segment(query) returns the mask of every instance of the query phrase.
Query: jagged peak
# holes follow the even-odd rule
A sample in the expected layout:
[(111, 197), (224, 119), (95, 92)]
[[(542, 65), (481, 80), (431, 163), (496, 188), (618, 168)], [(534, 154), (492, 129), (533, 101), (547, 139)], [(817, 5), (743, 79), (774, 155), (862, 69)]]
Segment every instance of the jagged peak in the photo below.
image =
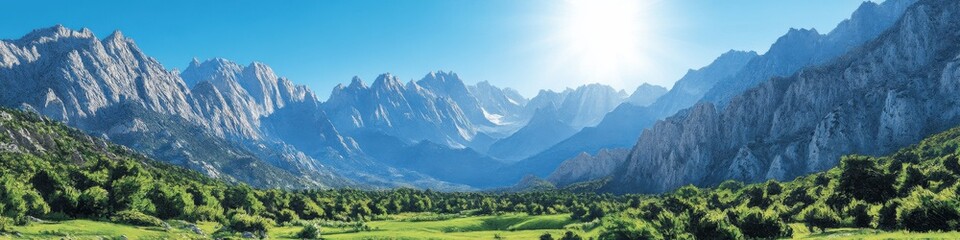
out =
[(452, 81), (458, 82), (462, 84), (463, 81), (460, 78), (458, 74), (452, 71), (445, 72), (442, 70), (438, 70), (438, 71), (427, 73), (421, 81), (425, 81), (434, 80), (441, 82), (445, 82)]
[(248, 68), (262, 70), (273, 70), (267, 64), (257, 61), (253, 61), (245, 68)]
[(40, 41), (44, 39), (56, 39), (64, 37), (92, 38), (94, 38), (94, 34), (88, 28), (84, 31), (75, 31), (66, 27), (61, 24), (57, 24), (51, 27), (36, 29), (25, 35), (17, 40), (20, 42), (31, 42)]
[(371, 86), (373, 88), (388, 88), (400, 90), (403, 86), (398, 77), (394, 76), (390, 73), (385, 73), (378, 76)]
[(821, 34), (814, 28), (807, 29), (805, 28), (790, 28), (786, 34), (785, 33), (784, 37), (803, 36), (818, 36)]
[(193, 67), (198, 67), (200, 64), (199, 60), (197, 60), (199, 59), (195, 57), (193, 58), (192, 59), (190, 63), (189, 62), (188, 68)]
[(728, 58), (740, 57), (749, 56), (758, 56), (759, 54), (755, 51), (750, 51), (734, 50), (732, 49), (720, 55), (717, 59)]
[(351, 80), (351, 82), (349, 86), (349, 88), (357, 88), (362, 89), (367, 88), (367, 87), (363, 80), (358, 76), (354, 76)]
[(188, 69), (197, 68), (203, 68), (226, 69), (240, 70), (240, 65), (234, 62), (224, 58), (216, 57), (217, 58), (208, 59), (202, 62), (200, 62), (197, 58), (193, 58), (191, 62), (188, 67)]
[(488, 82), (490, 81), (484, 80), (479, 82), (475, 85), (477, 86), (490, 87), (494, 86)]
[(124, 40), (125, 38), (121, 30), (117, 29), (105, 38), (105, 40)]

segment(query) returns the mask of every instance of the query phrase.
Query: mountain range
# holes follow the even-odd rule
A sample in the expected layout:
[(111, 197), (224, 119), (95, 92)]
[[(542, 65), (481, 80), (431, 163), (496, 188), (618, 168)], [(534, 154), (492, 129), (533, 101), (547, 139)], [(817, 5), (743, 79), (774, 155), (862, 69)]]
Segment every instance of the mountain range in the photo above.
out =
[(425, 188), (449, 191), (555, 186), (560, 187), (605, 178), (602, 191), (657, 193), (688, 184), (711, 185), (730, 179), (751, 182), (773, 179), (783, 180), (835, 166), (839, 155), (853, 153), (881, 155), (959, 123), (955, 98), (957, 46), (947, 36), (958, 36), (955, 4), (936, 1), (888, 0), (882, 3), (866, 2), (831, 32), (823, 35), (813, 29), (791, 29), (765, 52), (727, 51), (707, 66), (689, 72), (668, 89), (643, 83), (631, 93), (600, 84), (589, 84), (560, 91), (542, 90), (529, 100), (511, 88), (501, 88), (482, 81), (470, 86), (455, 72), (437, 71), (407, 82), (390, 73), (379, 74), (369, 85), (358, 76), (333, 88), (328, 99), (322, 102), (312, 90), (280, 76), (264, 63), (254, 62), (244, 66), (226, 59), (192, 60), (183, 71), (166, 69), (118, 31), (100, 40), (88, 29), (72, 30), (60, 25), (33, 31), (18, 39), (0, 41), (0, 105), (38, 113), (160, 160), (194, 169), (208, 176), (268, 188)]

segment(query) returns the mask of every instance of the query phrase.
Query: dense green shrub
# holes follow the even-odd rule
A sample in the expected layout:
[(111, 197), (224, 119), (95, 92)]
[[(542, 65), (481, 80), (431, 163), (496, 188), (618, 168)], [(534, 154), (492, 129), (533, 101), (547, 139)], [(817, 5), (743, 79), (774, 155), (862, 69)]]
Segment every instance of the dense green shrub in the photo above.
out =
[(960, 212), (957, 211), (959, 206), (956, 200), (942, 197), (925, 189), (917, 189), (911, 193), (909, 197), (903, 199), (901, 205), (898, 209), (899, 215), (899, 221), (907, 230), (924, 232), (929, 231), (944, 231), (955, 230), (960, 224)]
[(304, 239), (320, 239), (321, 235), (321, 228), (318, 226), (314, 224), (309, 224), (303, 227), (296, 235), (297, 238)]
[(111, 217), (111, 221), (118, 223), (128, 224), (132, 225), (141, 226), (146, 226), (159, 227), (163, 226), (164, 222), (158, 218), (140, 212), (127, 210), (129, 211), (121, 211), (116, 213)]
[(874, 218), (869, 212), (870, 205), (862, 201), (857, 200), (850, 203), (850, 204), (846, 209), (846, 214), (852, 219), (851, 223), (853, 227), (864, 228), (870, 228)]
[(871, 157), (859, 156), (854, 156), (842, 157), (840, 165), (841, 173), (839, 179), (839, 184), (836, 190), (852, 198), (859, 199), (872, 203), (877, 203), (882, 202), (894, 197), (895, 193), (894, 185), (895, 181), (895, 177), (884, 173), (882, 169), (877, 164), (877, 160)]
[(584, 239), (580, 236), (571, 231), (566, 231), (562, 237), (558, 240), (582, 240)]
[(880, 209), (878, 213), (878, 228), (883, 229), (889, 230), (896, 229), (900, 227), (900, 225), (897, 214), (897, 210), (900, 205), (900, 200), (890, 201), (884, 204)]
[(234, 231), (241, 232), (268, 232), (269, 228), (276, 224), (271, 220), (260, 216), (255, 216), (249, 215), (245, 213), (236, 213), (231, 216), (228, 223), (228, 228)]
[(282, 209), (277, 215), (276, 221), (278, 224), (282, 224), (299, 220), (299, 217), (295, 211), (288, 209)]
[(713, 211), (702, 210), (695, 212), (691, 218), (691, 222), (688, 229), (695, 238), (701, 240), (715, 240), (738, 239), (743, 239), (744, 236), (741, 230), (727, 220), (726, 215), (719, 212)]
[(102, 216), (107, 213), (109, 197), (109, 193), (104, 189), (97, 186), (95, 186), (87, 189), (82, 192), (79, 197), (79, 201), (78, 205), (79, 213), (84, 215), (91, 216)]
[(818, 203), (808, 207), (801, 212), (804, 224), (812, 231), (816, 228), (821, 229), (819, 230), (824, 231), (828, 228), (831, 228), (839, 226), (841, 220), (837, 214), (829, 207), (822, 203)]
[(788, 237), (792, 236), (792, 229), (778, 217), (776, 213), (769, 211), (765, 211), (755, 207), (752, 208), (736, 210), (736, 219), (734, 223), (747, 238), (764, 239)]
[(618, 217), (604, 218), (603, 231), (602, 229), (599, 235), (599, 239), (604, 240), (632, 240), (655, 239), (663, 239), (663, 236), (652, 226), (646, 222), (638, 220), (631, 220)]
[(549, 233), (544, 233), (538, 237), (540, 238), (538, 239), (543, 240), (554, 240), (553, 236)]
[(14, 220), (10, 218), (6, 217), (0, 216), (0, 232), (9, 232), (11, 231), (14, 224)]

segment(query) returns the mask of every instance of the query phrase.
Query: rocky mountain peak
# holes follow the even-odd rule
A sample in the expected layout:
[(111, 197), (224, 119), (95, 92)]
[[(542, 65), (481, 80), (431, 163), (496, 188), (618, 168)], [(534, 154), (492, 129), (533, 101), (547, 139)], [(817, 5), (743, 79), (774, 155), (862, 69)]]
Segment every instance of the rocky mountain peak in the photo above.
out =
[(43, 43), (53, 41), (62, 38), (96, 38), (91, 31), (75, 31), (60, 24), (54, 26), (46, 28), (36, 29), (17, 40), (18, 44)]
[(647, 83), (643, 83), (635, 89), (633, 93), (629, 95), (627, 102), (634, 105), (639, 106), (645, 106), (649, 105), (653, 103), (660, 97), (667, 93), (669, 91), (665, 88), (660, 86), (652, 85)]
[(367, 86), (359, 76), (354, 76), (351, 80), (351, 82), (348, 87), (352, 89), (363, 89), (367, 88)]
[(405, 89), (399, 78), (395, 76), (390, 73), (385, 73), (378, 76), (375, 81), (371, 84), (370, 88), (376, 90), (380, 91), (395, 92), (401, 92)]

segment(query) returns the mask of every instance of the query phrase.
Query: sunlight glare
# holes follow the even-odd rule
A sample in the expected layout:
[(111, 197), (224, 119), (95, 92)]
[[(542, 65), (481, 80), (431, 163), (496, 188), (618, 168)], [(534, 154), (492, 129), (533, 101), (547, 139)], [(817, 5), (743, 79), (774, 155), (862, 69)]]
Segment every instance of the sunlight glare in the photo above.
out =
[(639, 33), (645, 32), (639, 0), (568, 0), (561, 21), (561, 37), (565, 43), (568, 57), (575, 58), (579, 65), (581, 73), (590, 79), (584, 79), (593, 82), (600, 82), (619, 81), (615, 78), (628, 68), (638, 67), (640, 50), (638, 45), (644, 44)]

